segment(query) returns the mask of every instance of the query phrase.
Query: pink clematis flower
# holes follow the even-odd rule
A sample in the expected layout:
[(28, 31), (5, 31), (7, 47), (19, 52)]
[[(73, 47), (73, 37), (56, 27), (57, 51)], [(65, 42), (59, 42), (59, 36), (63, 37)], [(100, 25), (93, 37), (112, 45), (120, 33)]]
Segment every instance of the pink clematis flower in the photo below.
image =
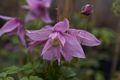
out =
[(24, 38), (25, 34), (25, 30), (23, 26), (21, 21), (18, 19), (13, 17), (1, 16), (0, 17), (1, 19), (6, 20), (6, 23), (4, 24), (0, 30), (0, 36), (1, 36), (6, 33), (16, 33), (19, 37), (19, 38), (23, 45), (25, 45), (25, 41)]
[(93, 13), (93, 5), (89, 4), (87, 4), (81, 8), (81, 14), (83, 14), (87, 16)]
[(28, 10), (28, 13), (26, 17), (25, 21), (29, 21), (33, 20), (37, 18), (41, 18), (44, 22), (49, 23), (53, 22), (52, 21), (50, 17), (49, 18), (48, 8), (50, 7), (52, 0), (27, 0), (27, 4), (29, 4), (22, 7)]
[[(85, 55), (83, 50), (81, 46), (81, 44), (88, 46), (96, 46), (100, 44), (100, 41), (95, 38), (97, 37), (95, 37), (91, 34), (90, 33), (83, 30), (70, 29), (69, 26), (69, 22), (66, 18), (64, 21), (59, 22), (53, 27), (48, 26), (40, 30), (36, 30), (32, 31), (28, 30), (27, 32), (27, 36), (33, 41), (33, 44), (31, 44), (32, 48), (38, 45), (39, 45), (43, 42), (46, 42), (44, 48), (43, 48), (41, 56), (44, 57), (42, 58), (48, 60), (52, 60), (54, 59), (60, 61), (61, 57), (63, 56), (65, 60), (70, 61), (73, 57), (84, 58), (85, 58)], [(40, 44), (36, 44), (39, 43), (40, 43)]]

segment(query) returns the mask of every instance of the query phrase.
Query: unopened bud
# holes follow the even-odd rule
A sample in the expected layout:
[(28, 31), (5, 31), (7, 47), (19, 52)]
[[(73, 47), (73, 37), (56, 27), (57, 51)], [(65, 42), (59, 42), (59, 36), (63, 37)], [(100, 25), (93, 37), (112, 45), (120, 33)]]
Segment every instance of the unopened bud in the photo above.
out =
[(89, 4), (87, 4), (81, 8), (81, 14), (83, 14), (87, 16), (93, 13), (93, 5)]

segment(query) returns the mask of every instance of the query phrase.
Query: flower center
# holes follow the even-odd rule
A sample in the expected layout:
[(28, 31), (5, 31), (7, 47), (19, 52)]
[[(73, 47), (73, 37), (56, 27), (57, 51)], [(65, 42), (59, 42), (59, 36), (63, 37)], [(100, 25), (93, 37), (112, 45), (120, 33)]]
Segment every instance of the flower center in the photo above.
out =
[(52, 40), (52, 46), (54, 47), (58, 47), (60, 44), (60, 42), (58, 38), (56, 38)]

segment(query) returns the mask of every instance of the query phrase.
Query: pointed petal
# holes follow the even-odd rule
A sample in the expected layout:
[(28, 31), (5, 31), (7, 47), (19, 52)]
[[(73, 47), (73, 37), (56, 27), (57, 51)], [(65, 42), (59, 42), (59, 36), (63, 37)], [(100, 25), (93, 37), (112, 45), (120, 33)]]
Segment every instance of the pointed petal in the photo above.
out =
[(30, 52), (32, 52), (32, 49), (39, 45), (43, 43), (44, 42), (36, 41), (32, 41), (29, 43), (28, 50)]
[(44, 22), (48, 23), (52, 23), (53, 22), (49, 15), (48, 9), (44, 9), (46, 10), (41, 11), (41, 18)]
[(44, 47), (42, 51), (42, 54), (41, 54), (43, 58), (44, 59), (48, 60), (52, 60), (55, 59), (60, 60), (60, 56), (61, 58), (60, 53), (60, 47), (52, 47), (51, 42), (51, 40), (48, 40)]
[(33, 13), (29, 11), (27, 15), (26, 14), (25, 22), (27, 22), (33, 20), (37, 18)]
[(26, 0), (29, 6), (36, 6), (34, 5), (38, 4), (39, 0)]
[(5, 24), (0, 30), (0, 35), (4, 34), (5, 33), (10, 32), (16, 29), (20, 24), (20, 23), (17, 19), (13, 19), (9, 21), (5, 23)]
[(52, 30), (50, 29), (40, 29), (42, 30), (38, 30), (30, 31), (28, 30), (26, 35), (32, 40), (37, 41), (41, 41), (46, 40), (50, 37), (49, 36), (52, 32)]
[(66, 34), (64, 36), (66, 40), (66, 42), (63, 48), (63, 53), (62, 53), (65, 59), (67, 60), (71, 60), (73, 58), (71, 57), (85, 58), (85, 55), (83, 50), (76, 38), (70, 35)]
[(64, 32), (68, 30), (69, 28), (69, 22), (66, 18), (64, 21), (59, 22), (54, 26), (54, 30), (57, 31)]
[(59, 34), (58, 37), (62, 45), (63, 46), (64, 46), (66, 41), (63, 35)]
[(52, 2), (52, 0), (43, 0), (45, 7), (49, 8)]
[(88, 32), (83, 30), (79, 30), (79, 35), (78, 35), (80, 38), (82, 44), (88, 46), (96, 46), (101, 44), (101, 40), (100, 42), (95, 36)]
[(26, 46), (25, 35), (26, 33), (24, 27), (21, 25), (18, 29), (17, 34), (19, 37), (20, 42), (26, 47), (28, 46)]
[(4, 16), (0, 15), (0, 19), (8, 20), (15, 19), (12, 17)]

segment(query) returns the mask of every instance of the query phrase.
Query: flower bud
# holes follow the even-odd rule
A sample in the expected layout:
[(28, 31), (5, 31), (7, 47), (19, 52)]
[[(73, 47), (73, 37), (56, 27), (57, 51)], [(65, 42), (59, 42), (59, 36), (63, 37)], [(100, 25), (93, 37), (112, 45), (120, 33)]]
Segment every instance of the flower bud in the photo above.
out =
[(81, 8), (81, 14), (83, 14), (87, 16), (93, 13), (93, 5), (89, 4), (87, 4)]

